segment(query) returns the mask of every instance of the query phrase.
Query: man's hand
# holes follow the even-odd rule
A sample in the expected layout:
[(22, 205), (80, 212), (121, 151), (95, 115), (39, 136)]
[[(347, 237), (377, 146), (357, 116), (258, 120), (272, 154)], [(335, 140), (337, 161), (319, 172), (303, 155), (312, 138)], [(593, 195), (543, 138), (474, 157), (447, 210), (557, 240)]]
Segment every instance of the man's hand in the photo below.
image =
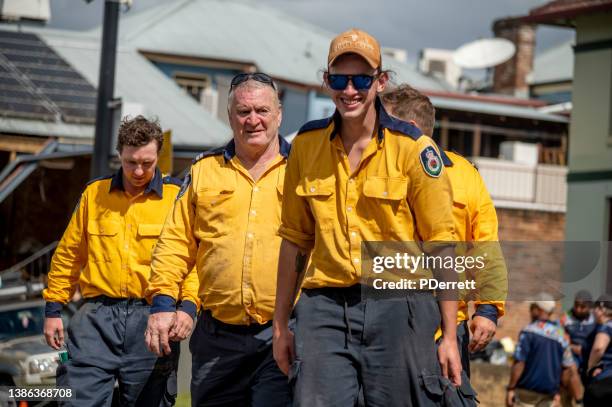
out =
[(470, 329), (472, 336), (468, 348), (470, 352), (475, 352), (484, 349), (490, 342), (494, 336), (496, 331), (496, 326), (494, 322), (487, 318), (480, 316), (474, 316), (470, 325)]
[(44, 325), (44, 334), (47, 344), (55, 350), (59, 350), (63, 346), (64, 342), (64, 335), (63, 322), (61, 317), (54, 317), (50, 318), (45, 318)]
[(447, 378), (456, 386), (461, 386), (461, 375), (462, 367), (456, 338), (449, 339), (443, 336), (438, 347), (438, 358), (442, 371), (442, 375)]
[(171, 349), (169, 343), (169, 334), (172, 328), (175, 324), (176, 316), (176, 312), (162, 312), (158, 313), (150, 314), (148, 321), (147, 328), (145, 332), (145, 342), (148, 349), (153, 353), (159, 357), (171, 354)]
[(512, 407), (514, 406), (515, 398), (515, 390), (507, 390), (506, 397), (506, 407)]
[(187, 313), (181, 310), (177, 310), (176, 315), (176, 320), (169, 334), (169, 339), (172, 341), (181, 341), (187, 338), (191, 332), (193, 327), (193, 318)]
[(291, 364), (295, 358), (294, 347), (294, 335), (287, 326), (277, 328), (275, 326), (273, 338), (273, 356), (280, 370), (287, 376), (291, 365)]

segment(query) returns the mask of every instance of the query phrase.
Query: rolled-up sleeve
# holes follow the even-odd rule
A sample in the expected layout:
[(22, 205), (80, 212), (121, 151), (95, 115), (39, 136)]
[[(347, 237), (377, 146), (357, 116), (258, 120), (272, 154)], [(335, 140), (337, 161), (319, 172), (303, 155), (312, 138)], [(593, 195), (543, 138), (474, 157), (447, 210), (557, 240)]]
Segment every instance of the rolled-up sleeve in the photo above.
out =
[[(439, 152), (433, 141), (429, 137), (421, 136), (414, 145), (414, 153), (410, 155), (412, 162), (408, 167), (411, 184), (407, 197), (414, 214), (417, 232), (420, 239), (424, 242), (450, 242), (455, 240), (454, 231), (454, 221), (452, 213), (452, 189), (446, 172), (442, 170), (438, 176), (432, 176), (426, 172), (421, 161), (421, 153), (428, 147), (432, 147)], [(439, 165), (443, 165), (440, 160)]]
[(307, 198), (298, 195), (296, 191), (301, 178), (300, 163), (299, 140), (295, 139), (287, 164), (284, 181), (281, 223), (279, 233), (281, 237), (295, 244), (301, 248), (307, 250), (311, 250), (314, 244), (315, 232), (315, 222)]

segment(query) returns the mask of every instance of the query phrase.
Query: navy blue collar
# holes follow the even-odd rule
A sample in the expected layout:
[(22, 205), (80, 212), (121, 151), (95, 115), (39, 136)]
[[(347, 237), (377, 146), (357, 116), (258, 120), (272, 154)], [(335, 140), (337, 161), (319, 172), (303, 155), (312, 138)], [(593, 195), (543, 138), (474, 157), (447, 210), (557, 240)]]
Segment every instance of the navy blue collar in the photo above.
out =
[[(389, 115), (385, 109), (379, 97), (377, 95), (375, 102), (375, 107), (378, 120), (377, 139), (380, 143), (384, 137), (384, 129), (396, 130), (417, 138), (422, 134), (418, 128)], [(334, 127), (330, 136), (330, 141), (339, 133), (341, 126), (341, 117), (337, 109), (331, 119), (333, 123)]]
[[(223, 155), (226, 162), (230, 161), (236, 154), (235, 149), (235, 142), (233, 138), (225, 147), (223, 150)], [(279, 153), (285, 158), (287, 158), (289, 154), (291, 148), (291, 144), (286, 141), (283, 137), (279, 135)]]
[[(145, 189), (144, 193), (147, 194), (154, 192), (161, 198), (163, 197), (163, 178), (160, 170), (156, 167), (155, 172), (153, 177)], [(125, 191), (123, 180), (123, 173), (122, 168), (118, 168), (120, 169), (112, 176), (110, 188), (109, 193), (116, 189), (123, 191)]]

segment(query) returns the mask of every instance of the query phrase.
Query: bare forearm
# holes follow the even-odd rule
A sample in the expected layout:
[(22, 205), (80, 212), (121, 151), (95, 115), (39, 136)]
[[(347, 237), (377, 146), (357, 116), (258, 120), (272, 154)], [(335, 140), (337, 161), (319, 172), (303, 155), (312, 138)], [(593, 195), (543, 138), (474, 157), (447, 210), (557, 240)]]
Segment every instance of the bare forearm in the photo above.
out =
[(440, 310), (441, 315), (442, 329), (442, 334), (444, 338), (456, 339), (457, 321), (457, 314), (458, 306), (457, 301), (439, 300), (438, 302)]
[(525, 365), (524, 362), (515, 362), (511, 369), (510, 380), (508, 386), (508, 387), (512, 389), (516, 388), (516, 387), (521, 376), (524, 370)]
[(300, 250), (298, 246), (291, 242), (283, 239), (280, 250), (278, 271), (274, 321), (274, 325), (287, 326), (290, 315), (305, 272), (306, 266), (308, 259), (308, 254)]
[(590, 354), (588, 364), (588, 369), (590, 369), (598, 365), (601, 360), (602, 357), (604, 352), (604, 349), (597, 348), (593, 348)]

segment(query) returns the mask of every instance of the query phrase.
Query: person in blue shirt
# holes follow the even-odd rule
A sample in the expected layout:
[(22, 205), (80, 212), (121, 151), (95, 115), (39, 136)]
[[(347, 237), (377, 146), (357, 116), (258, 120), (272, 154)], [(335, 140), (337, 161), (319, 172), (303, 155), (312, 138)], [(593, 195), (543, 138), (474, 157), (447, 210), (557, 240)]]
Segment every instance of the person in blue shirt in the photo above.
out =
[(581, 372), (585, 372), (588, 359), (588, 355), (582, 355), (586, 347), (587, 340), (596, 327), (595, 319), (592, 312), (593, 301), (591, 293), (586, 290), (581, 290), (576, 293), (573, 307), (561, 317), (561, 323), (570, 337), (570, 346), (577, 365)]
[(510, 380), (507, 389), (506, 406), (511, 407), (518, 407), (535, 406), (542, 407), (551, 406), (556, 395), (559, 391), (563, 370), (575, 365), (564, 329), (558, 324), (550, 320), (556, 305), (555, 301), (551, 298), (533, 301), (533, 309), (536, 319), (521, 331), (518, 344), (514, 355), (515, 361), (511, 370)]
[(584, 403), (585, 407), (591, 407), (608, 406), (612, 405), (612, 295), (609, 294), (604, 294), (595, 303), (594, 313), (597, 324), (596, 332), (588, 360), (588, 373), (590, 380), (585, 392)]

